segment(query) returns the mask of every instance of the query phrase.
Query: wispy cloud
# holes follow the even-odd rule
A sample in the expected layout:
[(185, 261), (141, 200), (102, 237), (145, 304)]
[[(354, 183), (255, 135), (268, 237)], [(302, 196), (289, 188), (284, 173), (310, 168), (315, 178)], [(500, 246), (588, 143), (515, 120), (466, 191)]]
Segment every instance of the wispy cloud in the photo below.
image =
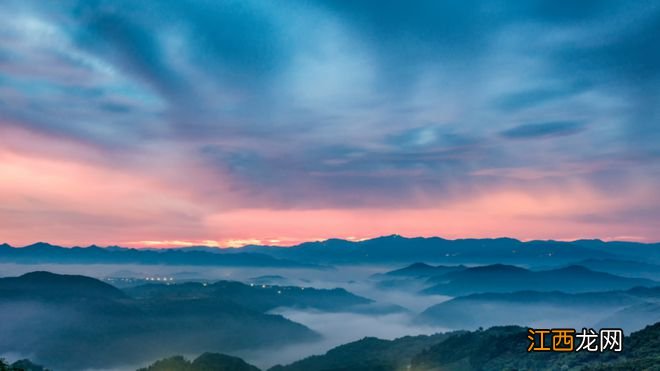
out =
[(528, 139), (543, 138), (569, 135), (577, 133), (583, 130), (583, 123), (575, 122), (562, 121), (564, 122), (549, 122), (525, 124), (521, 125), (502, 131), (501, 134), (504, 137), (514, 139)]

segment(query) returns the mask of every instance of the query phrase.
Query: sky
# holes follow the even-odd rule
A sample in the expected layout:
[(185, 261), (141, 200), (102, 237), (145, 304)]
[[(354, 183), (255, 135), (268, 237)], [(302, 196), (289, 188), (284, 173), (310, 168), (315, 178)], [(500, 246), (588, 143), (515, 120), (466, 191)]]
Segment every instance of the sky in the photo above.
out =
[(414, 2), (374, 1), (56, 1), (5, 0), (0, 3), (0, 241), (20, 246), (42, 240), (68, 246), (89, 244), (162, 247), (192, 245), (239, 246), (251, 243), (285, 245), (333, 237), (357, 240), (381, 235), (440, 236), (448, 238), (509, 236), (526, 240), (594, 238), (660, 242), (660, 1), (418, 1)]

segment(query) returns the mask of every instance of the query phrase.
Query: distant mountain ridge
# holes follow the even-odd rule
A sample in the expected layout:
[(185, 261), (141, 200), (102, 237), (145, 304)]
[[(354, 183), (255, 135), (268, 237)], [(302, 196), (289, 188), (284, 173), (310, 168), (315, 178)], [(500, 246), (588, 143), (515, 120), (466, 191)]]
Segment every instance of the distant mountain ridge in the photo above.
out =
[(274, 267), (296, 267), (321, 268), (312, 264), (276, 258), (269, 255), (249, 252), (239, 252), (232, 254), (225, 254), (193, 249), (165, 249), (159, 250), (126, 248), (114, 246), (105, 248), (94, 245), (87, 247), (75, 247), (67, 248), (41, 242), (18, 248), (6, 244), (0, 245), (0, 262), (7, 262), (29, 264), (58, 263), (81, 264), (155, 264), (178, 265), (223, 266)]
[[(595, 326), (605, 324), (633, 331), (642, 328), (647, 324), (660, 321), (660, 287), (653, 288), (635, 288), (623, 291), (617, 291), (578, 293), (523, 291), (507, 293), (483, 293), (460, 296), (432, 306), (420, 314), (417, 320), (421, 323), (432, 324), (448, 328), (473, 329), (514, 323), (518, 325), (533, 325), (544, 324), (551, 328), (553, 324), (560, 324), (565, 327), (590, 325)], [(633, 320), (620, 321), (626, 313), (639, 315)]]
[[(513, 265), (496, 263), (469, 267), (464, 265), (444, 265), (434, 266), (419, 262), (395, 270), (371, 275), (370, 279), (376, 283), (378, 287), (420, 291), (425, 294), (436, 294), (448, 296), (459, 296), (477, 293), (497, 293), (529, 290), (536, 291), (549, 291), (580, 292), (621, 290), (637, 287), (649, 287), (660, 286), (660, 281), (645, 278), (633, 277), (634, 270), (625, 271), (626, 275), (617, 275), (606, 272), (593, 270), (580, 265), (572, 264), (555, 268), (529, 269)], [(637, 267), (628, 261), (623, 266)]]
[(490, 263), (495, 262), (513, 264), (563, 264), (589, 259), (621, 259), (638, 260), (648, 262), (660, 262), (660, 243), (647, 244), (631, 242), (606, 242), (599, 240), (580, 240), (568, 242), (558, 241), (522, 241), (510, 238), (460, 239), (450, 240), (438, 237), (419, 237), (409, 238), (396, 235), (391, 235), (360, 241), (349, 241), (338, 239), (304, 243), (287, 248), (268, 246), (248, 246), (232, 251), (251, 251), (294, 260), (307, 261), (322, 264), (366, 264), (378, 262), (403, 262), (412, 263), (422, 261), (429, 263), (459, 264), (464, 263)]
[(360, 241), (336, 239), (303, 243), (289, 247), (250, 245), (239, 248), (223, 249), (207, 246), (199, 246), (162, 249), (137, 249), (116, 247), (102, 248), (97, 246), (64, 248), (44, 243), (39, 243), (20, 248), (13, 248), (6, 244), (0, 245), (0, 261), (25, 262), (98, 262), (160, 264), (184, 264), (179, 261), (194, 265), (223, 265), (276, 266), (389, 263), (412, 263), (421, 261), (446, 264), (477, 263), (535, 264), (558, 265), (588, 260), (624, 260), (660, 264), (660, 243), (643, 243), (618, 241), (606, 242), (599, 240), (578, 240), (569, 242), (548, 240), (522, 241), (510, 238), (462, 239), (450, 240), (438, 237), (419, 237), (409, 238), (396, 235), (391, 235)]
[(623, 277), (603, 272), (597, 272), (581, 266), (573, 265), (549, 270), (535, 271), (516, 266), (500, 264), (493, 264), (464, 269), (429, 278), (427, 282), (436, 284), (422, 291), (427, 294), (438, 294), (452, 296), (466, 295), (476, 293), (498, 293), (528, 290), (543, 291), (562, 291), (570, 293), (629, 289), (638, 286), (658, 286), (660, 282), (647, 279)]
[(573, 263), (596, 271), (602, 271), (616, 274), (627, 275), (633, 275), (637, 277), (642, 277), (656, 280), (660, 280), (660, 264), (654, 264), (644, 261), (623, 260), (605, 259), (589, 259)]

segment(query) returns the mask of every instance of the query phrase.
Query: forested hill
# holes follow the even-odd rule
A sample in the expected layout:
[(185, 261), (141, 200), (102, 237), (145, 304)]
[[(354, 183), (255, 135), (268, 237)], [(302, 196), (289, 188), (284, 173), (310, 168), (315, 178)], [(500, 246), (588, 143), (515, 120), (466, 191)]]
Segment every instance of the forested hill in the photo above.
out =
[[(660, 322), (631, 334), (624, 339), (623, 352), (588, 353), (584, 352), (558, 353), (541, 352), (537, 353), (528, 353), (527, 329), (519, 326), (503, 326), (470, 332), (464, 331), (428, 336), (409, 336), (393, 340), (367, 338), (333, 348), (323, 355), (312, 356), (285, 366), (280, 365), (273, 367), (267, 371), (436, 371), (527, 370), (581, 370), (585, 371), (644, 370), (656, 370), (660, 362)], [(164, 369), (154, 367), (165, 362), (187, 364), (177, 357), (154, 363), (147, 371), (160, 371)], [(197, 368), (169, 368), (168, 371), (197, 371)], [(218, 368), (205, 368), (204, 371), (229, 370), (217, 364)]]

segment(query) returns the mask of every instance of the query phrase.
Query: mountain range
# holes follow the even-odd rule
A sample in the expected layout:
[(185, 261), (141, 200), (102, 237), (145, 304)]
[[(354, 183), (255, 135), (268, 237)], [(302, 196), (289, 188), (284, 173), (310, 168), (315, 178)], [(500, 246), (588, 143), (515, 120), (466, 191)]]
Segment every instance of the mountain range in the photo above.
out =
[[(660, 285), (660, 282), (645, 278), (633, 278), (634, 271), (625, 271), (626, 276), (622, 276), (600, 271), (596, 271), (579, 265), (571, 265), (542, 270), (532, 270), (518, 266), (501, 264), (493, 264), (474, 266), (456, 265), (452, 266), (446, 265), (435, 266), (418, 262), (402, 268), (382, 273), (373, 274), (370, 278), (379, 287), (383, 289), (418, 290), (424, 294), (432, 294), (450, 296), (459, 296), (477, 293), (494, 293), (524, 291), (559, 291), (571, 293), (580, 292), (623, 290), (635, 287), (652, 287)], [(629, 263), (625, 265), (635, 267)]]
[[(342, 313), (382, 313), (374, 301), (343, 290), (221, 281), (214, 282), (154, 283), (120, 289), (90, 277), (39, 272), (31, 272), (18, 277), (0, 278), (0, 334), (0, 349), (7, 353), (28, 354), (35, 360), (57, 370), (78, 370), (90, 368), (127, 367), (174, 354), (198, 354), (199, 350), (228, 353), (249, 349), (277, 349), (290, 345), (316, 342), (321, 335), (301, 324), (271, 313), (274, 309), (285, 307), (315, 312)], [(475, 293), (470, 284), (491, 286), (494, 282), (503, 287), (518, 287), (520, 281), (510, 278), (509, 274), (526, 279), (531, 275), (547, 273), (506, 265), (490, 265), (479, 267), (442, 267), (415, 264), (378, 275), (378, 277), (409, 276), (431, 284), (443, 277), (450, 277), (460, 283), (452, 286), (468, 293), (431, 306), (417, 316), (411, 325), (436, 326), (463, 330), (507, 324), (543, 326), (620, 326), (629, 332), (641, 329), (646, 324), (660, 321), (660, 286), (626, 287), (649, 280), (620, 277), (577, 267), (555, 269), (566, 277), (554, 281), (561, 288), (568, 280), (580, 278), (586, 281), (573, 292), (558, 292), (549, 284), (543, 287), (548, 291), (527, 291)], [(521, 365), (516, 359), (519, 349), (512, 347), (524, 340), (518, 327), (504, 327), (470, 333), (469, 341), (460, 337), (465, 331), (418, 337), (407, 337), (392, 341), (368, 338), (333, 349), (324, 355), (310, 357), (272, 370), (398, 370), (413, 366), (420, 370), (449, 369), (488, 369), (492, 366)], [(169, 370), (162, 365), (179, 364), (184, 371), (215, 370), (196, 367), (210, 363), (237, 365), (239, 370), (253, 367), (231, 357), (205, 355), (200, 362), (175, 357), (148, 367), (148, 371)], [(597, 292), (580, 292), (606, 276), (608, 285), (619, 285), (622, 289)], [(503, 356), (483, 352), (484, 341), (499, 343), (506, 341), (513, 345), (502, 345)], [(537, 362), (534, 355), (527, 362)]]
[(493, 264), (463, 269), (428, 278), (426, 282), (433, 285), (422, 291), (427, 294), (438, 294), (452, 296), (466, 295), (474, 293), (491, 293), (510, 292), (526, 290), (545, 291), (557, 290), (571, 293), (578, 292), (603, 291), (628, 289), (638, 286), (657, 286), (658, 282), (647, 279), (623, 277), (603, 272), (596, 272), (584, 267), (575, 265), (549, 270), (535, 271), (516, 266), (499, 264)]
[(207, 249), (202, 250), (176, 249), (139, 249), (116, 247), (99, 247), (94, 245), (87, 247), (76, 247), (68, 248), (41, 242), (18, 248), (5, 244), (0, 245), (0, 262), (6, 262), (26, 264), (42, 264), (46, 263), (67, 264), (149, 264), (215, 266), (264, 267), (286, 267), (311, 268), (316, 267), (311, 264), (275, 258), (270, 255), (247, 252), (241, 252), (230, 254), (223, 254), (211, 252)]
[(253, 252), (267, 254), (274, 257), (319, 264), (366, 264), (396, 262), (412, 263), (422, 261), (429, 263), (457, 264), (464, 263), (481, 264), (490, 263), (559, 265), (589, 259), (624, 259), (654, 263), (660, 263), (660, 243), (647, 244), (631, 242), (606, 242), (599, 240), (580, 240), (568, 242), (560, 241), (522, 241), (510, 238), (480, 239), (461, 239), (451, 240), (438, 237), (424, 237), (408, 238), (397, 235), (392, 235), (360, 241), (350, 241), (339, 239), (331, 239), (323, 241), (309, 242), (287, 248), (268, 246), (247, 246), (240, 249), (227, 249), (234, 252)]
[(509, 238), (483, 239), (463, 239), (449, 240), (438, 237), (422, 238), (409, 238), (393, 235), (358, 241), (335, 239), (304, 243), (289, 247), (251, 245), (240, 248), (223, 249), (205, 246), (199, 246), (165, 249), (134, 249), (114, 246), (103, 248), (97, 246), (65, 248), (42, 242), (19, 248), (4, 244), (0, 245), (0, 262), (35, 263), (122, 263), (196, 265), (288, 267), (303, 266), (308, 267), (328, 265), (390, 263), (411, 263), (422, 261), (431, 263), (458, 264), (464, 263), (479, 264), (493, 263), (535, 265), (563, 265), (588, 260), (622, 260), (648, 263), (650, 269), (660, 263), (660, 243), (647, 244), (631, 242), (605, 242), (600, 240), (554, 241), (531, 241), (525, 242)]
[(648, 324), (660, 321), (660, 286), (652, 289), (643, 289), (635, 288), (630, 290), (572, 294), (556, 291), (549, 292), (523, 291), (508, 293), (483, 293), (457, 297), (429, 307), (419, 315), (417, 320), (421, 323), (432, 324), (448, 328), (463, 329), (473, 329), (514, 323), (534, 327), (616, 327), (631, 331), (639, 330)]

